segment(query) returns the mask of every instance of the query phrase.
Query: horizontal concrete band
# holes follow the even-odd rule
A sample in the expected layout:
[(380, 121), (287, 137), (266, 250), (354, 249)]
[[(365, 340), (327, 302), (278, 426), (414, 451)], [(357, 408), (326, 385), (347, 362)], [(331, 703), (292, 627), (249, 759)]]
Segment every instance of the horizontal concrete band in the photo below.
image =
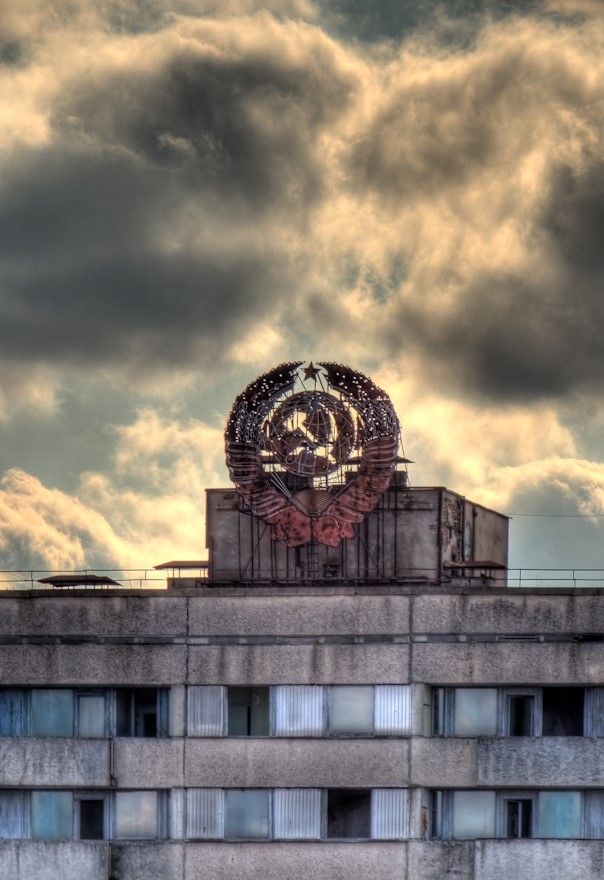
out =
[(411, 759), (411, 784), (429, 788), (463, 788), (484, 787), (505, 788), (604, 787), (603, 739), (578, 737), (498, 738), (483, 737), (475, 739), (457, 738), (414, 738), (410, 739)]
[[(312, 740), (278, 739), (115, 739), (112, 744), (105, 740), (0, 738), (0, 787), (17, 787), (107, 788), (111, 785), (124, 789), (165, 789), (185, 787), (402, 787), (408, 783), (408, 741), (403, 739)], [(113, 761), (109, 752), (113, 745)]]
[(604, 767), (601, 738), (484, 738), (472, 739), (461, 738), (361, 739), (292, 739), (188, 738), (160, 739), (118, 738), (113, 741), (113, 761), (108, 740), (12, 738), (0, 738), (0, 787), (28, 787), (106, 788), (112, 784), (120, 788), (167, 789), (185, 787), (360, 787), (489, 788), (595, 788), (604, 786)]
[(369, 635), (395, 633), (496, 633), (557, 634), (596, 633), (604, 631), (604, 591), (559, 591), (554, 595), (544, 591), (488, 590), (464, 592), (452, 587), (450, 591), (401, 592), (352, 594), (343, 588), (316, 589), (313, 595), (275, 590), (272, 595), (257, 595), (242, 591), (230, 596), (209, 591), (203, 595), (142, 594), (128, 595), (0, 595), (0, 636), (126, 637), (160, 638), (270, 635), (279, 636), (302, 633), (310, 635)]
[(196, 843), (192, 844), (168, 843), (122, 844), (70, 842), (0, 841), (0, 880), (105, 880), (109, 877), (119, 880), (196, 880), (200, 877), (211, 877), (215, 880), (237, 880), (261, 877), (266, 880), (361, 880), (439, 880), (449, 877), (459, 880), (554, 880), (600, 880), (604, 872), (604, 841), (489, 840), (460, 842), (377, 842), (351, 843), (330, 842), (302, 843)]
[(0, 646), (0, 667), (3, 686), (47, 685), (154, 686), (181, 684), (361, 684), (414, 682), (444, 685), (518, 684), (599, 685), (604, 678), (604, 652), (601, 644), (519, 643), (512, 647), (507, 643), (419, 643), (411, 645), (400, 644), (226, 645), (131, 645), (113, 646), (93, 644), (73, 645), (30, 645)]

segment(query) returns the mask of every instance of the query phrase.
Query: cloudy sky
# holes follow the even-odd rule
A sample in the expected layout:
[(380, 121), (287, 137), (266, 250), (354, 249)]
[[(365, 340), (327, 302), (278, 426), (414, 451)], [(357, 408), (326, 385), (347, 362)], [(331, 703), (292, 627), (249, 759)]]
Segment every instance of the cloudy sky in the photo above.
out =
[(603, 390), (603, 70), (604, 4), (599, 0), (448, 0), (19, 0), (0, 2), (0, 568), (146, 567), (171, 558), (203, 556), (203, 489), (227, 483), (221, 438), (226, 415), (236, 394), (255, 376), (283, 359), (341, 360), (372, 375), (391, 394), (402, 422), (412, 485), (442, 484), (505, 512), (558, 515), (512, 519), (512, 565), (604, 566)]

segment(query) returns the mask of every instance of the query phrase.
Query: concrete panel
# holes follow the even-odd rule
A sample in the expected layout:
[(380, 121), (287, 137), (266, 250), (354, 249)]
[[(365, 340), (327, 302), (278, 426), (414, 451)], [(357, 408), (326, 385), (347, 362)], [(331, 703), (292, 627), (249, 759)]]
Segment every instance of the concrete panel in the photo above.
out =
[(408, 683), (408, 645), (383, 644), (333, 645), (264, 645), (192, 646), (190, 650), (188, 683), (193, 684), (249, 684), (396, 683)]
[(196, 787), (403, 787), (408, 784), (408, 741), (403, 739), (356, 739), (341, 740), (233, 738), (209, 739), (187, 739), (185, 743), (185, 786)]
[(600, 632), (604, 627), (604, 594), (567, 595), (521, 595), (511, 591), (509, 595), (474, 595), (431, 593), (414, 597), (412, 607), (413, 631), (417, 633), (521, 633), (532, 634)]
[(24, 787), (28, 786), (43, 787), (107, 787), (110, 782), (110, 745), (108, 740), (71, 739), (65, 738), (38, 738), (21, 737), (17, 738), (0, 738), (0, 787)]
[(183, 682), (186, 665), (186, 646), (142, 645), (107, 646), (90, 644), (76, 645), (58, 644), (54, 645), (26, 645), (0, 646), (0, 679), (4, 686), (48, 684), (59, 685), (141, 685), (145, 686), (164, 685)]
[(184, 876), (184, 845), (172, 842), (159, 842), (148, 841), (140, 844), (130, 843), (118, 844), (114, 843), (111, 847), (111, 861), (110, 880), (181, 880)]
[(114, 774), (119, 788), (137, 788), (150, 789), (179, 787), (183, 785), (183, 740), (164, 738), (116, 738), (114, 742)]
[(0, 621), (0, 635), (114, 636), (135, 635), (177, 636), (186, 634), (186, 601), (167, 595), (150, 596), (140, 595), (118, 596), (54, 594), (43, 596), (35, 596), (25, 593), (19, 597), (3, 597)]
[(407, 633), (409, 629), (409, 597), (392, 595), (362, 596), (358, 595), (266, 596), (247, 596), (234, 597), (212, 596), (194, 597), (190, 599), (190, 635), (237, 635), (256, 634), (299, 635), (397, 633)]
[(413, 647), (413, 666), (412, 681), (445, 685), (466, 684), (517, 684), (534, 685), (549, 684), (564, 685), (599, 684), (604, 676), (604, 652), (601, 644), (519, 643), (415, 643)]
[(248, 880), (258, 878), (265, 880), (359, 880), (403, 880), (406, 876), (406, 844), (398, 842), (336, 843), (252, 843), (231, 844), (209, 843), (190, 844), (185, 851), (185, 880), (200, 880), (205, 877), (214, 880)]
[(566, 737), (514, 738), (481, 739), (477, 741), (477, 784), (487, 786), (523, 787), (528, 786), (551, 787), (593, 787), (604, 786), (604, 766), (602, 740), (596, 738)]
[(70, 841), (47, 842), (24, 840), (0, 840), (0, 880), (60, 880), (107, 880), (109, 875), (108, 870), (109, 845), (105, 843)]
[(600, 880), (604, 875), (604, 841), (509, 840), (476, 842), (475, 865), (474, 880), (545, 880)]
[(452, 788), (473, 787), (477, 785), (477, 764), (478, 740), (462, 738), (415, 738), (411, 740), (411, 784), (432, 788)]
[[(475, 845), (473, 841), (408, 841), (408, 880), (455, 880), (474, 880), (474, 853)], [(523, 880), (528, 880), (522, 875)]]

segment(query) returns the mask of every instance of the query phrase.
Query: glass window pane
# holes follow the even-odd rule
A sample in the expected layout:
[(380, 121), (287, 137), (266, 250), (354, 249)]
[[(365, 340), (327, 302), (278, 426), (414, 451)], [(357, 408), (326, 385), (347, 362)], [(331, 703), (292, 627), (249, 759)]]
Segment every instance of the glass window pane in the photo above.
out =
[(26, 691), (14, 689), (6, 690), (0, 690), (0, 736), (16, 736), (25, 735), (27, 731), (27, 713), (28, 703)]
[(157, 791), (139, 791), (137, 792), (117, 792), (115, 796), (115, 837), (124, 839), (157, 838)]
[(495, 688), (455, 688), (454, 731), (456, 736), (497, 735), (497, 692)]
[(78, 732), (80, 737), (105, 737), (105, 700), (104, 696), (80, 696), (78, 699)]
[(225, 795), (225, 836), (232, 838), (267, 838), (269, 831), (269, 807), (268, 790), (226, 790)]
[(459, 839), (488, 838), (495, 836), (495, 792), (483, 791), (454, 791), (453, 796), (453, 837)]
[(538, 836), (545, 838), (574, 838), (580, 836), (581, 816), (581, 792), (563, 791), (558, 792), (540, 792), (539, 800)]
[(32, 837), (36, 839), (52, 839), (71, 838), (73, 834), (73, 800), (71, 792), (33, 791), (31, 805), (32, 827)]
[(0, 839), (17, 839), (25, 836), (25, 792), (21, 791), (0, 791)]
[(339, 733), (360, 734), (373, 732), (374, 698), (374, 688), (370, 686), (333, 686), (331, 692), (331, 702), (330, 729), (332, 733)]
[(31, 698), (32, 736), (60, 736), (69, 737), (73, 736), (73, 720), (74, 712), (72, 691), (55, 689), (51, 690), (33, 689)]

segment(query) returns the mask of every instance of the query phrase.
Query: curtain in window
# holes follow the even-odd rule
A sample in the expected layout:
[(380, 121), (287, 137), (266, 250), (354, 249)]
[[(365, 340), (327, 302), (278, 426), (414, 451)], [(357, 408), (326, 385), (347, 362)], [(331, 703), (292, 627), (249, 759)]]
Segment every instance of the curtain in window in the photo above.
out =
[(371, 837), (375, 839), (399, 839), (407, 837), (407, 815), (408, 793), (405, 789), (373, 789), (371, 807)]
[(28, 692), (16, 689), (8, 689), (4, 690), (0, 690), (0, 736), (16, 736), (27, 735), (28, 731), (28, 711), (29, 705)]
[(224, 727), (224, 688), (219, 686), (190, 686), (188, 690), (188, 735), (193, 736), (222, 736)]
[(224, 837), (224, 793), (222, 789), (188, 789), (187, 794), (187, 827), (186, 836), (190, 839), (214, 839)]
[(321, 835), (321, 791), (317, 789), (275, 789), (273, 799), (274, 837), (280, 839), (319, 839)]
[(375, 733), (385, 735), (398, 735), (410, 733), (411, 717), (411, 710), (410, 687), (403, 685), (380, 685), (375, 687)]
[(325, 730), (324, 695), (324, 688), (320, 686), (288, 686), (277, 686), (273, 688), (274, 706), (274, 720), (275, 734), (281, 736), (321, 736)]

